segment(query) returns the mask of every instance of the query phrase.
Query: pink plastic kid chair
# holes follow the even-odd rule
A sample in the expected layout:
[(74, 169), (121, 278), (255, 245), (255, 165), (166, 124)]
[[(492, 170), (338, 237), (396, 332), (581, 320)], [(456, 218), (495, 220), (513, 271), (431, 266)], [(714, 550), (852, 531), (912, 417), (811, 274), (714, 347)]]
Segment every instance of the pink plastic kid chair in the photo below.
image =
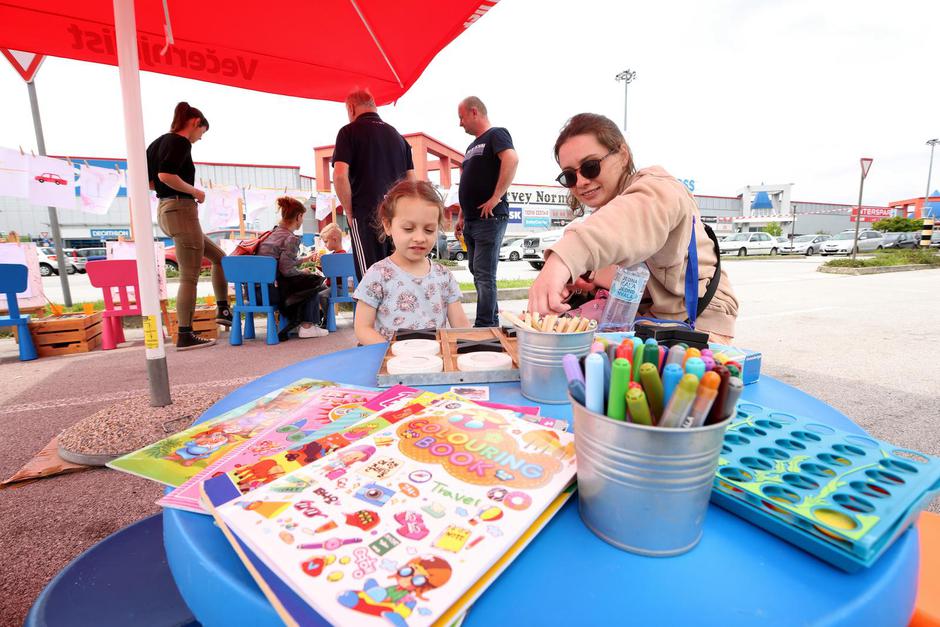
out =
[[(94, 287), (102, 288), (105, 307), (103, 313), (102, 350), (110, 350), (125, 341), (120, 317), (129, 316), (141, 316), (136, 260), (100, 260), (87, 263), (86, 270), (91, 283)], [(128, 288), (133, 288), (135, 305), (131, 307)], [(112, 289), (118, 289), (119, 303), (114, 302)]]

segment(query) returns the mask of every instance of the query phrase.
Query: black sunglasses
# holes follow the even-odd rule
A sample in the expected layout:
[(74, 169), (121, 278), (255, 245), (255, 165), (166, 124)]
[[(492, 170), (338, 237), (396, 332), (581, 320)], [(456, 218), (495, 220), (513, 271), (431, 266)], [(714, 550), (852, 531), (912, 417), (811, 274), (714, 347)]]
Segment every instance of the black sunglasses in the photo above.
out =
[(577, 174), (580, 173), (585, 179), (594, 179), (599, 176), (601, 167), (601, 162), (608, 157), (618, 151), (613, 149), (603, 157), (599, 159), (590, 159), (585, 161), (576, 169), (564, 169), (559, 176), (555, 179), (558, 183), (566, 188), (571, 188), (575, 186), (577, 182)]

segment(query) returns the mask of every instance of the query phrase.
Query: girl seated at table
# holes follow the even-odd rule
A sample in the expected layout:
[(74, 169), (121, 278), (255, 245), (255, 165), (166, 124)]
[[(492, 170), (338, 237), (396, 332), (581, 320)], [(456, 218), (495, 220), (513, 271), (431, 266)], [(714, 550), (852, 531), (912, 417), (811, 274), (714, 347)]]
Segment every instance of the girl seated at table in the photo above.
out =
[(451, 327), (462, 328), (470, 326), (460, 302), (461, 293), (457, 282), (446, 268), (429, 260), (428, 256), (435, 244), (443, 219), (444, 208), (441, 197), (429, 182), (402, 180), (389, 190), (378, 209), (378, 215), (383, 237), (391, 237), (395, 248), (392, 255), (372, 265), (364, 275), (354, 295), (358, 302), (355, 317), (355, 331), (358, 341), (364, 345), (387, 342), (398, 329), (421, 329), (442, 327), (449, 323)]
[(298, 259), (300, 239), (294, 232), (302, 226), (305, 206), (296, 199), (287, 196), (276, 199), (282, 217), (270, 235), (260, 245), (257, 254), (274, 257), (278, 261), (276, 279), (280, 312), (288, 318), (288, 326), (278, 334), (281, 341), (286, 341), (291, 331), (296, 328), (298, 337), (303, 338), (321, 337), (327, 335), (327, 331), (318, 327), (319, 317), (319, 304), (318, 293), (322, 288), (324, 279), (320, 275), (300, 269), (300, 264), (313, 260), (315, 254)]
[[(334, 223), (330, 223), (321, 229), (319, 236), (321, 241), (321, 245), (326, 249), (319, 249), (316, 255), (315, 259), (318, 269), (322, 269), (322, 265), (321, 260), (324, 255), (333, 254), (345, 254), (347, 251), (343, 249), (343, 232), (341, 228)], [(320, 314), (320, 327), (326, 328), (326, 311), (329, 306), (330, 288), (330, 281), (327, 277), (323, 288), (320, 291), (318, 295)], [(351, 278), (349, 290), (353, 289)]]

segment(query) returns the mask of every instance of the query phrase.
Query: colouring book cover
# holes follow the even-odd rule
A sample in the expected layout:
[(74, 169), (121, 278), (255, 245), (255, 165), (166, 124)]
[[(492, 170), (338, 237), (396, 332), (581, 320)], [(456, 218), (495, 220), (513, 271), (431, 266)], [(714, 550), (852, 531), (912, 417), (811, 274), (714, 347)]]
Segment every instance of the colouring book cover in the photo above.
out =
[[(342, 453), (342, 458), (350, 460), (367, 459), (371, 456), (370, 448), (357, 446), (358, 441), (422, 410), (424, 406), (413, 399), (400, 399), (384, 411), (377, 413), (363, 407), (350, 411), (347, 415), (324, 430), (327, 434), (294, 448), (262, 458), (253, 464), (232, 470), (205, 480), (214, 484), (216, 493), (245, 494), (271, 482), (283, 475), (293, 472), (341, 449), (348, 449)], [(428, 403), (437, 399), (436, 395), (426, 393)]]
[(241, 443), (158, 501), (158, 505), (202, 513), (208, 513), (201, 504), (199, 485), (206, 479), (231, 471), (236, 473), (249, 472), (258, 477), (268, 477), (272, 479), (285, 474), (285, 470), (269, 457), (280, 452), (291, 454), (308, 443), (339, 430), (329, 428), (345, 419), (344, 426), (363, 420), (362, 405), (378, 393), (343, 387), (315, 389), (304, 404), (262, 430), (250, 440)]
[(175, 487), (183, 484), (236, 446), (250, 439), (261, 430), (301, 407), (311, 396), (321, 389), (336, 386), (333, 382), (310, 379), (300, 379), (283, 388), (276, 390), (212, 419), (193, 426), (179, 433), (109, 462), (108, 467)]
[(428, 625), (445, 616), (470, 591), (482, 592), (474, 586), (494, 568), (505, 568), (502, 559), (553, 504), (575, 477), (574, 436), (517, 420), (471, 403), (441, 399), (416, 413), (374, 433), (357, 444), (369, 455), (350, 457), (342, 450), (216, 508), (217, 517), (249, 550), (328, 621), (335, 624)]

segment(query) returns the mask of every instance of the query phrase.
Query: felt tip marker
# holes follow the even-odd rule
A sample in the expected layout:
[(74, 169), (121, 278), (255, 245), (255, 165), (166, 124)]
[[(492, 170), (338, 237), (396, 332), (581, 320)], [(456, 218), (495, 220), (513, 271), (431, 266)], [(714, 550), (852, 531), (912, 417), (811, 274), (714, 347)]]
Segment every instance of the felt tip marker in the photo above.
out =
[(600, 341), (596, 341), (591, 345), (590, 352), (590, 353), (603, 352), (604, 350), (604, 345)]
[(685, 372), (688, 374), (695, 374), (700, 380), (706, 371), (705, 361), (698, 357), (691, 357), (685, 361)]
[(605, 350), (598, 353), (602, 357), (604, 368), (604, 407), (606, 408), (611, 381), (611, 363)]
[(673, 364), (679, 364), (681, 365), (684, 358), (685, 349), (678, 345), (674, 345), (669, 349), (666, 360), (666, 365)]
[(604, 369), (604, 363), (603, 359), (599, 353), (591, 353), (585, 357), (585, 405), (589, 411), (600, 414), (604, 414), (604, 382), (605, 378)]
[(664, 368), (665, 359), (667, 352), (666, 348), (660, 344), (659, 349), (659, 357), (657, 365), (658, 371), (662, 373), (663, 366)]
[(645, 346), (642, 344), (634, 344), (634, 352), (632, 364), (632, 381), (639, 381), (639, 368), (642, 364), (645, 350)]
[(641, 389), (629, 389), (626, 395), (626, 402), (632, 422), (649, 426), (652, 426), (652, 420), (644, 393)]
[(633, 351), (634, 347), (632, 342), (625, 340), (616, 350), (616, 358), (624, 358), (632, 363)]
[(607, 346), (606, 351), (608, 358), (611, 363), (616, 359), (616, 353), (618, 346), (612, 343)]
[(715, 363), (714, 359), (710, 356), (703, 355), (701, 358), (704, 362), (706, 371), (711, 371), (714, 367)]
[(655, 363), (658, 359), (658, 354), (659, 346), (655, 339), (649, 337), (644, 344), (644, 359), (645, 363)]
[(734, 416), (736, 406), (743, 390), (743, 381), (738, 377), (730, 377), (728, 381), (727, 394), (722, 417), (726, 418)]
[(718, 395), (710, 411), (705, 424), (714, 424), (721, 421), (725, 402), (727, 396), (728, 382), (730, 374), (727, 368), (722, 365), (717, 365), (713, 371), (719, 375), (721, 379), (719, 387)]
[(582, 405), (585, 405), (585, 386), (583, 381), (579, 380), (572, 380), (568, 382), (568, 389), (571, 396), (574, 400)]
[(713, 359), (713, 351), (710, 349), (706, 348), (701, 350), (701, 355), (700, 355), (703, 359), (707, 356), (708, 357), (712, 357)]
[(664, 406), (663, 399), (664, 391), (662, 382), (658, 371), (655, 365), (647, 363), (642, 365), (640, 369), (640, 377), (643, 388), (645, 390), (651, 413), (654, 419), (658, 419), (663, 413)]
[(702, 378), (696, 392), (696, 396), (689, 414), (682, 424), (683, 427), (699, 427), (703, 425), (713, 404), (718, 393), (718, 388), (720, 384), (720, 376), (713, 372), (706, 372)]
[(687, 348), (685, 355), (683, 365), (684, 366), (687, 361), (692, 358), (700, 358), (700, 350), (695, 348)]
[(682, 376), (683, 372), (681, 365), (677, 363), (674, 363), (665, 365), (663, 372), (664, 401), (664, 406), (668, 405), (672, 395)]
[(741, 377), (741, 373), (740, 369), (733, 365), (729, 363), (725, 364), (725, 366), (728, 370), (731, 377)]
[(625, 359), (615, 359), (612, 365), (612, 370), (611, 379), (607, 409), (607, 416), (613, 419), (620, 420), (626, 420), (626, 395), (629, 388), (630, 378), (632, 373), (630, 363)]
[(673, 428), (679, 427), (683, 423), (691, 408), (694, 401), (699, 382), (698, 377), (691, 374), (684, 374), (663, 413), (659, 426)]
[(585, 379), (578, 359), (579, 358), (572, 354), (567, 354), (562, 357), (562, 362), (566, 377), (569, 382), (577, 380), (584, 384)]

